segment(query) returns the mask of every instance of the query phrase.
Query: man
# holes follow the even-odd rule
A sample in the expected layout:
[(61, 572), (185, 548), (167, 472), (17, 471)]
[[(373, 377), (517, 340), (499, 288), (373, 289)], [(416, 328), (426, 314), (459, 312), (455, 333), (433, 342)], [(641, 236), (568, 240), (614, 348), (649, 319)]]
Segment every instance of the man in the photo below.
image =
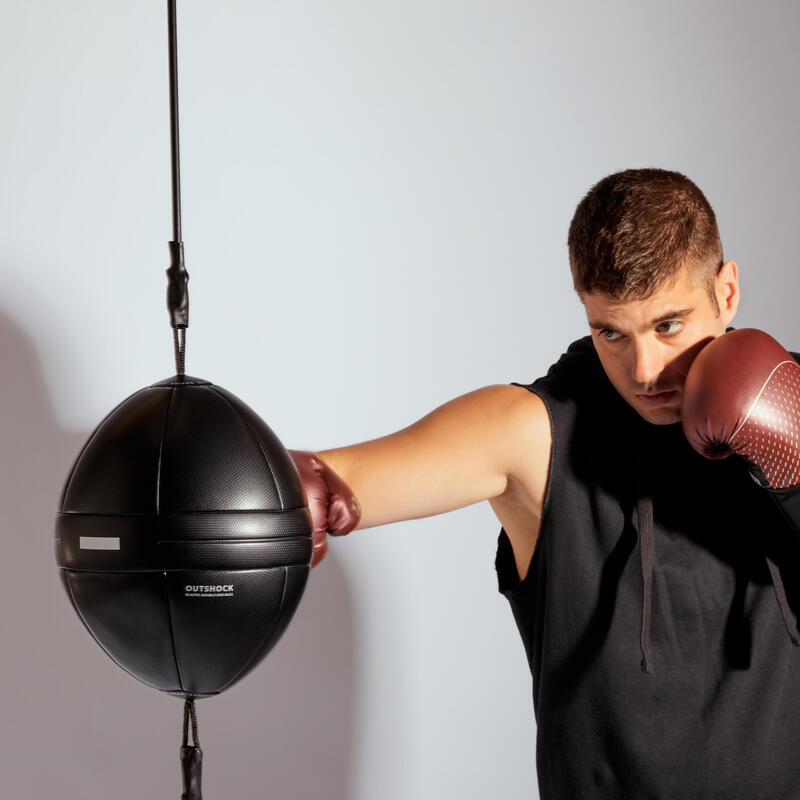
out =
[[(793, 564), (800, 564), (790, 509), (774, 494), (790, 484), (774, 482), (775, 460), (800, 459), (797, 443), (774, 422), (773, 406), (753, 415), (771, 376), (789, 374), (777, 393), (791, 423), (800, 413), (800, 368), (766, 333), (728, 330), (740, 298), (737, 264), (724, 260), (713, 210), (700, 190), (680, 173), (648, 169), (619, 172), (597, 183), (578, 206), (567, 237), (573, 283), (586, 310), (591, 335), (573, 343), (548, 374), (529, 385), (488, 386), (453, 400), (407, 428), (377, 440), (315, 454), (294, 450), (317, 529), (315, 564), (325, 554), (325, 535), (441, 513), (487, 498), (501, 523), (496, 564), (500, 590), (510, 602), (531, 666), (537, 726), (537, 767), (541, 798), (800, 798), (800, 654), (795, 649)], [(744, 456), (717, 460), (732, 450)], [(733, 390), (747, 384), (747, 397)]]

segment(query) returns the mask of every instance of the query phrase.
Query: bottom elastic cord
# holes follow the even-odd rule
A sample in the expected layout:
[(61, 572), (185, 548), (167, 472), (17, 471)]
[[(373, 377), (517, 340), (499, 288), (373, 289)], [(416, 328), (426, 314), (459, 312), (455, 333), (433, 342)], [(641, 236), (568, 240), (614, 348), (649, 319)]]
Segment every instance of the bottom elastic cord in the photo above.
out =
[[(180, 756), (183, 784), (183, 792), (180, 800), (202, 800), (201, 782), (202, 772), (202, 751), (199, 745), (196, 716), (193, 699), (187, 699), (184, 706), (183, 741), (180, 751)], [(189, 722), (191, 718), (191, 724), (193, 745), (189, 745)]]

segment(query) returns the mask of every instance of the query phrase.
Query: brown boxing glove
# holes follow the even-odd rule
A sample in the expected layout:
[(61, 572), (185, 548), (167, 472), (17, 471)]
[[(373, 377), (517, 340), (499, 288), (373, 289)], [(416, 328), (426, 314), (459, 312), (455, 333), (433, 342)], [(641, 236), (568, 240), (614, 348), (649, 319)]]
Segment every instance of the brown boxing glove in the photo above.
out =
[(753, 475), (763, 486), (774, 490), (796, 486), (800, 480), (800, 367), (790, 353), (768, 334), (756, 329), (737, 329), (724, 334), (711, 341), (696, 357), (686, 377), (682, 407), (682, 425), (687, 438), (695, 450), (710, 459), (723, 458), (734, 452), (748, 460)]
[(353, 492), (343, 479), (311, 451), (288, 450), (297, 468), (305, 491), (313, 525), (313, 555), (311, 564), (312, 568), (324, 558), (328, 551), (327, 534), (341, 536), (351, 532), (359, 523), (361, 516), (359, 504)]

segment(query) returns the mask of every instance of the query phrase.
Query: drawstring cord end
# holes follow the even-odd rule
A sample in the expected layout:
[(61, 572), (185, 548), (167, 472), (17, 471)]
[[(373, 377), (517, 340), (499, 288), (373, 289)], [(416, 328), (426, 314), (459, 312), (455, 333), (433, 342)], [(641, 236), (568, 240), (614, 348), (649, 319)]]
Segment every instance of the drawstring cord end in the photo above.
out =
[(776, 564), (768, 557), (766, 557), (766, 563), (772, 579), (773, 588), (782, 618), (788, 635), (791, 641), (794, 646), (800, 646), (800, 632), (798, 629), (797, 619), (789, 604), (781, 574)]

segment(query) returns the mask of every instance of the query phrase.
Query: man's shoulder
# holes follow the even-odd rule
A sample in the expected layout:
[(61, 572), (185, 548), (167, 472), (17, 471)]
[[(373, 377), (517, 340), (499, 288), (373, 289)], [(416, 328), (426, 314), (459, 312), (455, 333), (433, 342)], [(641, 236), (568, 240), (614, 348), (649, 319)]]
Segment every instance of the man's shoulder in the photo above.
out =
[(448, 418), (452, 418), (457, 425), (484, 430), (487, 426), (506, 435), (512, 441), (527, 430), (538, 432), (549, 427), (548, 414), (544, 402), (540, 396), (534, 392), (529, 391), (527, 386), (517, 383), (488, 385), (458, 397), (441, 407), (442, 410), (448, 409)]
[(480, 395), (484, 413), (497, 418), (502, 418), (514, 428), (541, 427), (548, 424), (548, 412), (543, 398), (532, 388), (532, 384), (513, 383), (487, 386), (473, 393), (477, 399)]
[(549, 411), (542, 396), (523, 384), (513, 383), (485, 387), (474, 394), (481, 404), (480, 410), (481, 415), (498, 434), (501, 439), (500, 446), (503, 451), (514, 456), (508, 458), (512, 461), (517, 459), (516, 454), (520, 454), (521, 461), (543, 451), (549, 452), (551, 437), (551, 425)]

